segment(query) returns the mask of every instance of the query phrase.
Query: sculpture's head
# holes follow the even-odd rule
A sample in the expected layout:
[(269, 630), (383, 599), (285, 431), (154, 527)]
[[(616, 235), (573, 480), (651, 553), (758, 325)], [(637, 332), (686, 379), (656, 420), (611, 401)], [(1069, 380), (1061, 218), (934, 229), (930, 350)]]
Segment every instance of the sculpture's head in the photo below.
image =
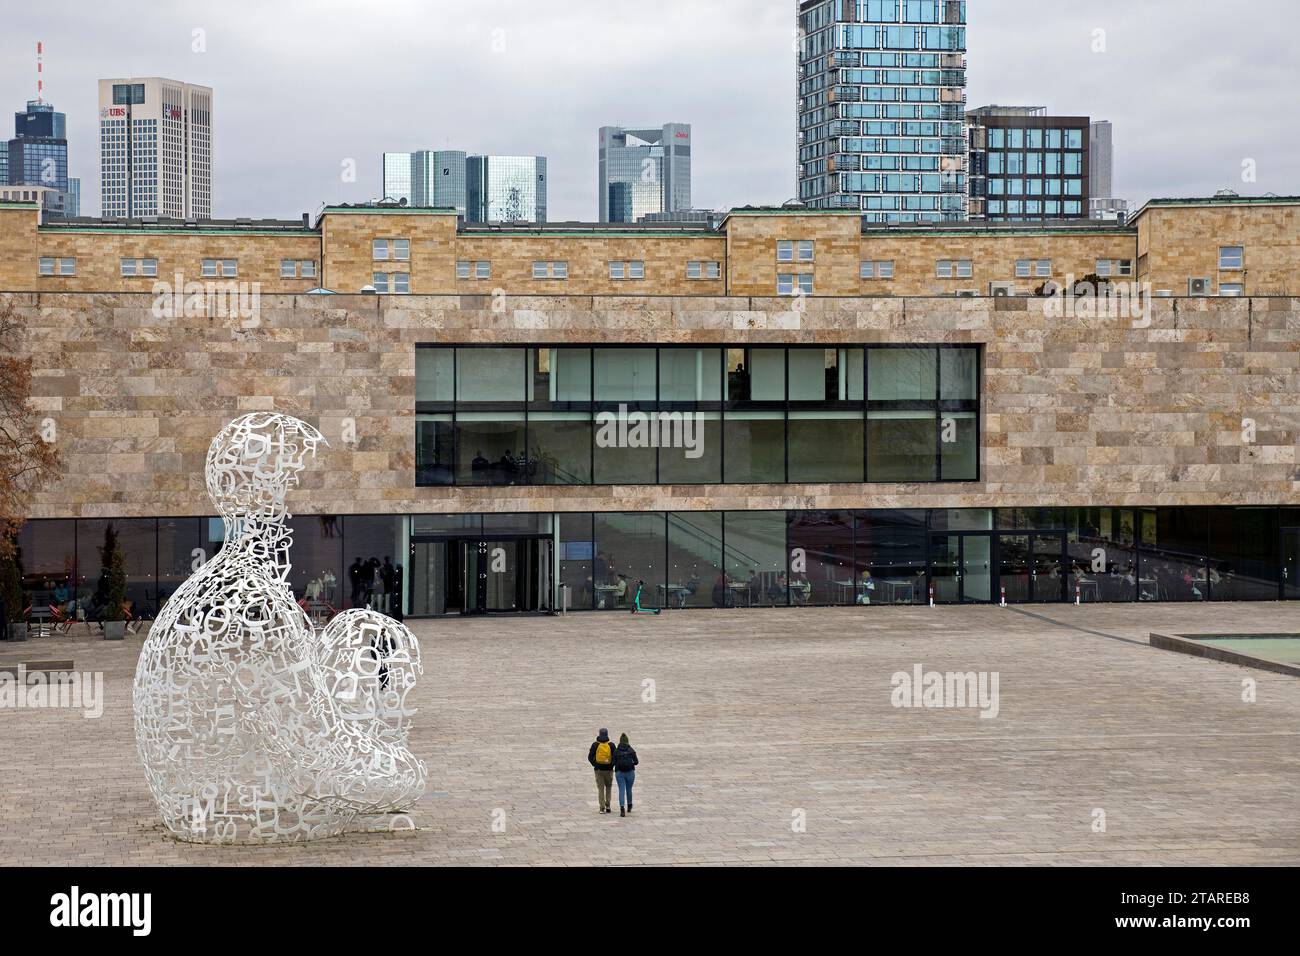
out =
[(227, 424), (213, 439), (206, 459), (206, 485), (209, 495), (220, 514), (225, 518), (252, 517), (276, 518), (285, 513), (286, 492), (296, 483), (309, 455), (314, 457), (317, 446), (329, 444), (317, 429), (294, 417), (270, 412), (256, 412), (241, 416)]

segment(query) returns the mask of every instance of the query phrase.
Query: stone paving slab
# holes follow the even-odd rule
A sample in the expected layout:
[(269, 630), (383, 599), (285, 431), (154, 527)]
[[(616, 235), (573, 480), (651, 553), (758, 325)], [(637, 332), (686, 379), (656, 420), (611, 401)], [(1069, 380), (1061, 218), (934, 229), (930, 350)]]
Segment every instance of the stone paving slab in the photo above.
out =
[[(430, 765), (430, 790), (416, 809), (416, 833), (354, 835), (306, 846), (221, 848), (183, 845), (160, 834), (134, 749), (129, 693), (141, 636), (113, 644), (76, 635), (0, 646), (0, 664), (30, 658), (74, 657), (78, 669), (105, 673), (104, 716), (85, 720), (78, 711), (0, 709), (0, 857), (2, 863), (192, 865), (444, 864), (459, 865), (715, 864), (1004, 865), (1300, 864), (1300, 680), (1147, 647), (1148, 631), (1300, 631), (1300, 605), (1272, 604), (796, 609), (677, 612), (651, 618), (617, 614), (413, 622), (427, 663), (412, 746)], [(973, 709), (906, 709), (891, 705), (891, 675), (920, 663), (926, 670), (999, 672), (1000, 714), (985, 720)], [(599, 816), (586, 751), (598, 726), (629, 734), (641, 757), (633, 817)], [(1106, 832), (1093, 832), (1095, 810), (1105, 810)], [(1241, 700), (1246, 679), (1255, 682), (1256, 702)]]

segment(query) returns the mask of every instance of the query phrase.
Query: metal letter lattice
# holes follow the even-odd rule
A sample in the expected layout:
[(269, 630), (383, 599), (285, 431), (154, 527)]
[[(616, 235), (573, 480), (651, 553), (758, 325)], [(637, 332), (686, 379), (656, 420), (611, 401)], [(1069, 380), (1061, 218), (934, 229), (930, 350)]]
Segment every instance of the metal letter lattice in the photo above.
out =
[(295, 842), (356, 830), (391, 829), (424, 793), (427, 768), (407, 747), (412, 708), (407, 698), (422, 670), (418, 642), (404, 625), (374, 610), (354, 609), (337, 614), (318, 634), (288, 586), (290, 535), (285, 495), (324, 438), (317, 430), (292, 416), (255, 412), (232, 421), (211, 441), (206, 462), (206, 487), (225, 524), (225, 545), (176, 590), (161, 610), (144, 644), (136, 672), (133, 695), (137, 749), (166, 828), (179, 839), (208, 843)]

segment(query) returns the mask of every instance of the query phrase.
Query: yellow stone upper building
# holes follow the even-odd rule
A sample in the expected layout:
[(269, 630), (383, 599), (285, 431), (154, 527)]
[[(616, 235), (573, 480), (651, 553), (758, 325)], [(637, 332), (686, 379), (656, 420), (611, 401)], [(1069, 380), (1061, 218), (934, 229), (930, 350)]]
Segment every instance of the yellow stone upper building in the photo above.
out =
[(749, 296), (796, 295), (860, 297), (865, 296), (1026, 295), (1043, 286), (1091, 275), (1144, 282), (1155, 295), (1292, 295), (1300, 291), (1294, 277), (1300, 254), (1300, 197), (1232, 197), (1150, 201), (1127, 224), (865, 226), (856, 213), (784, 208), (733, 209), (716, 228), (705, 223), (636, 225), (552, 224), (466, 225), (450, 210), (372, 204), (326, 207), (315, 221), (241, 220), (182, 221), (52, 220), (44, 223), (35, 203), (0, 202), (0, 291), (151, 292), (157, 282), (222, 280), (257, 284), (263, 294), (298, 293), (319, 289), (342, 293), (422, 294)]

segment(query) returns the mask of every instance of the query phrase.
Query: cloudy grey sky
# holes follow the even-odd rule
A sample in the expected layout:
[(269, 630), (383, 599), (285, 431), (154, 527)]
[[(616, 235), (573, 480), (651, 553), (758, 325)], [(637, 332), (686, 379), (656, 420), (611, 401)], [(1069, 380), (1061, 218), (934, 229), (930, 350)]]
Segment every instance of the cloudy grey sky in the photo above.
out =
[[(359, 201), (380, 195), (380, 153), (431, 146), (494, 153), (538, 153), (549, 157), (551, 219), (595, 219), (596, 131), (603, 124), (693, 123), (694, 205), (716, 208), (784, 200), (794, 195), (793, 0), (249, 0), (167, 2), (46, 0), (9, 7), (0, 39), (0, 104), (5, 120), (34, 94), (34, 43), (44, 40), (47, 98), (68, 115), (72, 173), (83, 178), (83, 212), (98, 213), (97, 78), (160, 75), (214, 87), (215, 216), (292, 217), (326, 202)], [(1139, 201), (1154, 196), (1206, 195), (1227, 185), (1246, 193), (1300, 194), (1300, 62), (1288, 35), (1296, 0), (1242, 0), (1240, 16), (1219, 0), (969, 0), (968, 105), (1041, 103), (1056, 112), (1111, 119), (1115, 125), (1117, 195)], [(1241, 182), (1245, 159), (1256, 161), (1257, 182)], [(343, 162), (356, 160), (356, 182), (342, 181)], [(204, 52), (195, 52), (195, 30), (203, 30)], [(1099, 30), (1104, 32), (1104, 52), (1094, 52)]]

